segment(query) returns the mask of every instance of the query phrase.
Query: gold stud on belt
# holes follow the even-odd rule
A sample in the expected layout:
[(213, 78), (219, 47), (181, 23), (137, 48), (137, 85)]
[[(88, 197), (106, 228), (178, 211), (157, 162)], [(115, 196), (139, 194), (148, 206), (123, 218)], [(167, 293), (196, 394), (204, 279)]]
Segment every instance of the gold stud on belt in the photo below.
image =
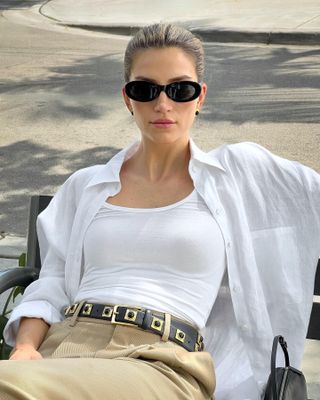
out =
[(152, 317), (152, 320), (151, 327), (156, 330), (160, 332), (162, 331), (162, 326), (163, 328), (164, 321), (158, 318), (154, 317)]
[(177, 329), (176, 331), (175, 338), (179, 341), (183, 343), (184, 343), (185, 339), (185, 335), (186, 336), (184, 332), (181, 330)]
[(124, 319), (130, 321), (134, 321), (132, 322), (136, 321), (137, 315), (138, 315), (138, 311), (133, 310), (129, 309), (127, 309), (125, 314)]
[(83, 308), (81, 313), (83, 314), (81, 315), (89, 316), (91, 313), (93, 306), (93, 304), (87, 303), (86, 302)]
[(113, 308), (108, 306), (107, 306), (105, 307), (104, 308), (102, 313), (102, 317), (110, 318), (111, 317), (113, 312)]

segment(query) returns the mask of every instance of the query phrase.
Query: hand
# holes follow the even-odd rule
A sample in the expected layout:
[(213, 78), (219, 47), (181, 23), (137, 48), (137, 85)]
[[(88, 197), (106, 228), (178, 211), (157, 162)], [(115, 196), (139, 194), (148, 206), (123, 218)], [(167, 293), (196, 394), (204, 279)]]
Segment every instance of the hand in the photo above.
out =
[(9, 360), (36, 360), (43, 359), (42, 355), (33, 347), (31, 346), (24, 346), (22, 347), (16, 348), (9, 358)]

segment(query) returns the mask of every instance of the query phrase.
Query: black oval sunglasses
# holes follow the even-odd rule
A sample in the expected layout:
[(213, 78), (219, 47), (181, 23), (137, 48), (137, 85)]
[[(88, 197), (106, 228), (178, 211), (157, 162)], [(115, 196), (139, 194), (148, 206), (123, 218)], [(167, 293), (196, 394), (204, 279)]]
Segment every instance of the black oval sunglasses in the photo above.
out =
[(184, 81), (174, 82), (167, 85), (161, 85), (154, 83), (146, 81), (131, 81), (125, 85), (125, 91), (127, 96), (133, 100), (141, 102), (147, 102), (151, 101), (155, 99), (160, 95), (161, 91), (165, 91), (165, 92), (169, 98), (176, 102), (187, 102), (191, 101), (195, 99), (200, 95), (201, 91), (201, 86), (199, 83), (192, 81)]

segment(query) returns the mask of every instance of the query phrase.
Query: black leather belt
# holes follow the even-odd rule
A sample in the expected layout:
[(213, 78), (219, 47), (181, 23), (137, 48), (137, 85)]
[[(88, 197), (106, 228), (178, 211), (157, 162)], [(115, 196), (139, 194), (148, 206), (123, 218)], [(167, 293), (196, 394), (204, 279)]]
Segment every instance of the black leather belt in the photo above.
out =
[[(165, 325), (165, 313), (147, 309), (122, 305), (109, 305), (92, 303), (88, 303), (80, 304), (78, 303), (68, 307), (65, 310), (65, 317), (72, 317), (77, 311), (78, 317), (86, 317), (100, 319), (109, 321), (114, 324), (138, 327), (160, 335), (164, 335)], [(171, 315), (171, 321), (168, 339), (180, 345), (189, 351), (203, 351), (204, 347), (203, 338), (194, 326)], [(77, 308), (81, 306), (80, 312)]]

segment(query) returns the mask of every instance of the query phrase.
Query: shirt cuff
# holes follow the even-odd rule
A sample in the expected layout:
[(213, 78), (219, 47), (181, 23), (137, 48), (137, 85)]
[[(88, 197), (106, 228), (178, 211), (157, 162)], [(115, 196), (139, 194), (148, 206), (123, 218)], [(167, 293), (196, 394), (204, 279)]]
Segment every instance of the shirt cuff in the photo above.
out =
[(20, 323), (21, 318), (24, 317), (40, 318), (50, 325), (54, 323), (62, 321), (62, 314), (56, 309), (47, 301), (26, 301), (16, 306), (13, 310), (4, 330), (3, 335), (5, 341), (9, 346), (14, 347)]

